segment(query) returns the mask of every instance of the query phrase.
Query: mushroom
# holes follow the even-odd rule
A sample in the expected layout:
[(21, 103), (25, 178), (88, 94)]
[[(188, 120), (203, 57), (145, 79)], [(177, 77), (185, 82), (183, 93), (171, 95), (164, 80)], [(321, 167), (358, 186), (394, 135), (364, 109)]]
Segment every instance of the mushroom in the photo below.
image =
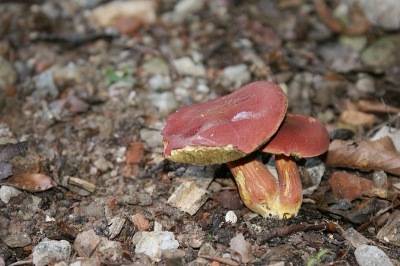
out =
[(164, 147), (164, 158), (177, 162), (204, 165), (227, 163), (238, 185), (239, 192), (245, 205), (252, 210), (263, 215), (274, 203), (273, 197), (278, 189), (275, 179), (262, 162), (255, 159), (254, 155), (249, 155), (260, 148), (275, 134), (284, 118), (288, 103), (286, 96), (280, 87), (272, 82), (258, 81), (246, 85), (231, 94), (213, 99), (207, 102), (193, 105), (179, 109), (168, 117), (166, 125), (162, 132)]
[(284, 119), (288, 103), (286, 96), (280, 87), (272, 82), (259, 81), (248, 84), (228, 95), (216, 98), (207, 102), (196, 104), (177, 110), (167, 118), (166, 125), (162, 132), (164, 148), (164, 158), (177, 162), (190, 163), (205, 165), (224, 163), (234, 161), (247, 155), (258, 149), (272, 137)]
[(275, 155), (276, 166), (278, 175), (279, 185), (279, 195), (274, 195), (274, 200), (277, 200), (275, 205), (271, 208), (272, 214), (282, 218), (286, 216), (296, 216), (302, 204), (302, 186), (295, 158), (306, 158), (320, 155), (327, 150), (330, 142), (328, 133), (324, 125), (312, 117), (302, 115), (288, 114), (277, 132), (265, 146), (259, 150)]

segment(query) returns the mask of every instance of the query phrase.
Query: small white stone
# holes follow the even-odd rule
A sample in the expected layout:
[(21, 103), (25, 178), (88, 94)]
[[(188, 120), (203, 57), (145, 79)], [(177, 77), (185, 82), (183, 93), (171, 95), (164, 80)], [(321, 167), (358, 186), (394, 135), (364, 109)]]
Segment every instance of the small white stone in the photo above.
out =
[(93, 175), (97, 174), (97, 170), (98, 171), (96, 167), (91, 166), (90, 169), (89, 173), (91, 174), (89, 175)]
[(161, 258), (163, 250), (176, 249), (179, 247), (179, 242), (175, 239), (175, 235), (171, 232), (165, 231), (158, 232), (141, 232), (141, 238), (136, 246), (135, 253), (143, 253), (149, 256), (153, 260), (158, 262)]
[(205, 3), (205, 0), (180, 0), (174, 7), (174, 11), (178, 13), (185, 14), (195, 13), (196, 12), (202, 9)]
[(162, 227), (163, 228), (161, 223), (157, 221), (154, 221), (153, 231), (158, 232), (162, 231)]
[(243, 64), (238, 65), (230, 66), (224, 68), (223, 73), (224, 76), (227, 81), (224, 81), (230, 84), (224, 84), (227, 85), (233, 85), (235, 89), (249, 82), (251, 78), (250, 72), (249, 71), (247, 65)]
[(158, 110), (160, 114), (165, 116), (171, 113), (176, 110), (178, 105), (172, 92), (167, 91), (160, 94), (158, 93), (154, 93), (149, 96), (149, 98), (153, 106), (155, 106)]
[(355, 255), (358, 265), (362, 266), (381, 265), (385, 265), (389, 266), (394, 265), (384, 251), (375, 246), (363, 245), (361, 245), (356, 248), (354, 255)]
[(170, 76), (159, 75), (155, 75), (150, 78), (148, 82), (150, 87), (154, 90), (164, 90), (168, 89), (172, 87), (172, 82)]
[(198, 86), (197, 84), (196, 91), (200, 93), (207, 94), (209, 93), (210, 89), (207, 85), (203, 84), (199, 84)]
[(226, 214), (225, 221), (234, 224), (237, 222), (237, 218), (236, 214), (232, 211), (228, 211)]
[(175, 94), (177, 99), (179, 100), (183, 100), (189, 97), (190, 96), (190, 92), (186, 88), (182, 87), (176, 87), (174, 90), (174, 94)]
[(58, 241), (45, 238), (39, 243), (35, 247), (33, 253), (33, 264), (38, 266), (42, 266), (49, 265), (51, 261), (68, 261), (70, 257), (71, 251), (71, 247), (68, 241), (62, 240)]
[(47, 215), (46, 214), (45, 222), (51, 222), (55, 221), (55, 219)]
[(17, 196), (22, 192), (12, 187), (8, 186), (1, 186), (0, 189), (0, 199), (5, 203), (9, 203), (10, 199)]
[(205, 77), (206, 75), (206, 71), (205, 67), (201, 64), (195, 64), (195, 62), (189, 57), (184, 57), (176, 59), (172, 62), (174, 66), (179, 74), (184, 76), (185, 75), (197, 77)]

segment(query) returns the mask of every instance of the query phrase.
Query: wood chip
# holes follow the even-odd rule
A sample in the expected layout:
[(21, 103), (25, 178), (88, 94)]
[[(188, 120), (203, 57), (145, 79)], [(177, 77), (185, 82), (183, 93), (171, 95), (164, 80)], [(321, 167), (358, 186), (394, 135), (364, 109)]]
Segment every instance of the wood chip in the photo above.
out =
[(132, 222), (136, 227), (138, 230), (139, 231), (147, 231), (151, 226), (149, 222), (146, 218), (142, 213), (138, 213), (132, 216)]
[(79, 178), (73, 177), (66, 177), (66, 179), (69, 185), (73, 185), (86, 190), (92, 193), (94, 192), (96, 188), (95, 184), (92, 183)]
[(168, 200), (168, 204), (190, 214), (190, 215), (194, 215), (201, 207), (206, 201), (210, 195), (208, 191), (197, 186), (194, 181), (189, 181), (181, 184), (173, 193)]
[(125, 222), (125, 218), (117, 217), (113, 217), (109, 223), (108, 222), (109, 227), (109, 231), (110, 239), (112, 239), (116, 237), (121, 231), (123, 227)]
[(400, 210), (395, 210), (391, 215), (388, 220), (385, 226), (378, 232), (377, 237), (379, 239), (384, 242), (389, 243), (388, 242), (395, 245), (400, 246), (400, 230), (398, 230), (398, 223), (400, 220)]

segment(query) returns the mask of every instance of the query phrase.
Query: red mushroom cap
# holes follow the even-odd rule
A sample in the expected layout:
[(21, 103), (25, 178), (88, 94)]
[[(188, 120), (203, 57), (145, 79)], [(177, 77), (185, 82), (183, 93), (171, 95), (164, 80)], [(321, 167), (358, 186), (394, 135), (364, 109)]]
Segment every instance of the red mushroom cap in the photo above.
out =
[(161, 134), (164, 136), (164, 157), (177, 162), (201, 164), (205, 165), (229, 162), (240, 158), (256, 150), (271, 138), (278, 128), (284, 118), (288, 104), (286, 96), (279, 86), (270, 82), (261, 81), (251, 83), (228, 95), (216, 98), (205, 103), (195, 104), (178, 110), (169, 116), (165, 127)]
[(287, 156), (294, 156), (302, 158), (317, 156), (323, 153), (328, 149), (330, 140), (329, 139), (329, 135), (324, 125), (314, 118), (308, 116), (291, 114), (287, 114), (285, 119), (276, 133), (266, 145), (260, 151), (275, 154), (283, 154)]

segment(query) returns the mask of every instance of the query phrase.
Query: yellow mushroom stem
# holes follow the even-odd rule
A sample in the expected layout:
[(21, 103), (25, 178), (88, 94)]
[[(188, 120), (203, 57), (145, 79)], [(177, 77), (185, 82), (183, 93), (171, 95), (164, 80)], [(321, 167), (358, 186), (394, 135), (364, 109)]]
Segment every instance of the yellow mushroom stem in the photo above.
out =
[(297, 167), (293, 157), (281, 155), (276, 155), (276, 165), (278, 174), (279, 184), (263, 163), (252, 156), (248, 156), (232, 162), (226, 163), (232, 173), (238, 186), (239, 192), (243, 202), (249, 209), (265, 217), (276, 217), (281, 219), (297, 215), (302, 202), (302, 186)]
[(264, 165), (262, 162), (254, 158), (256, 156), (251, 155), (228, 163), (227, 164), (238, 186), (239, 193), (244, 204), (251, 210), (265, 217), (272, 216), (277, 216), (276, 208), (279, 206), (279, 192), (277, 183), (274, 177)]
[(276, 167), (278, 175), (280, 191), (279, 199), (280, 203), (279, 210), (279, 218), (285, 217), (296, 216), (301, 206), (302, 202), (302, 186), (301, 181), (296, 163), (293, 156), (275, 155)]

